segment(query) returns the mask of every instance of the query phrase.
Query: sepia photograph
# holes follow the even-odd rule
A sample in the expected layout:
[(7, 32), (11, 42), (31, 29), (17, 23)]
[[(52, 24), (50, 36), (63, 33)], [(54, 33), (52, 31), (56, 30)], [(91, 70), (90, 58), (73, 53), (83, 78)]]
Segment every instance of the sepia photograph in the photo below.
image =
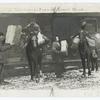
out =
[[(85, 5), (85, 4), (81, 5), (73, 6), (76, 4), (68, 4), (71, 6), (67, 6), (64, 4), (57, 4), (51, 5), (53, 4), (43, 6), (42, 4), (35, 6), (31, 4), (27, 4), (15, 5), (11, 4), (11, 7), (8, 3), (3, 6), (3, 4), (0, 9), (0, 67), (0, 96), (58, 96), (100, 96), (100, 11), (99, 13), (100, 4), (89, 4)], [(84, 5), (87, 7), (84, 11)], [(91, 7), (90, 9), (89, 11), (89, 7)]]

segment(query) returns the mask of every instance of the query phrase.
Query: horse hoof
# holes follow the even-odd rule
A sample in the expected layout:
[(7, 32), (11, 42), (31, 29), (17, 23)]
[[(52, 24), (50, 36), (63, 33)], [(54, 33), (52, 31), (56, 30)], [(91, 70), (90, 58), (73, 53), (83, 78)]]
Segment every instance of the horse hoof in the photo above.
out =
[(84, 77), (86, 77), (86, 74), (84, 73), (81, 75)]
[(30, 81), (34, 81), (35, 80), (31, 78)]
[(35, 77), (33, 77), (29, 80), (31, 81), (35, 81), (36, 80)]
[(92, 75), (91, 74), (91, 72), (88, 72), (88, 76)]
[(40, 79), (36, 79), (36, 83), (39, 83), (40, 81)]
[(94, 69), (91, 69), (91, 71), (94, 71)]
[(94, 71), (90, 71), (93, 73), (95, 73), (95, 69)]
[(100, 70), (96, 69), (96, 73), (97, 72)]
[(43, 82), (45, 80), (42, 78), (40, 78), (39, 82)]
[(91, 74), (88, 74), (89, 77)]

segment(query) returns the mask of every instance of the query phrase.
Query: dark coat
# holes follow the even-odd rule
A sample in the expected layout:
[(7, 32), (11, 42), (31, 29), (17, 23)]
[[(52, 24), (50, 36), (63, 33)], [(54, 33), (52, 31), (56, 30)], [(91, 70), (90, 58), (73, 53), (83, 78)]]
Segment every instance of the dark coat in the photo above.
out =
[(8, 50), (11, 46), (8, 44), (4, 44), (0, 43), (0, 63), (4, 63), (6, 61), (5, 56), (6, 55), (4, 55), (6, 50)]

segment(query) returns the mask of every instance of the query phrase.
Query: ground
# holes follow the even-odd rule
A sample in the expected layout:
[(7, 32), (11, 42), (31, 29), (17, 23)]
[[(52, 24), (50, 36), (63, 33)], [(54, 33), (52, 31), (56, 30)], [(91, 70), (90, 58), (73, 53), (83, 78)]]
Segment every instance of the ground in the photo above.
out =
[[(43, 79), (41, 79), (40, 83), (36, 83), (36, 82), (30, 80), (30, 75), (24, 76), (14, 76), (16, 77), (5, 78), (5, 82), (7, 83), (1, 85), (0, 88), (0, 90), (23, 90), (27, 91), (34, 90), (42, 90), (42, 91), (46, 89), (49, 89), (49, 91), (56, 91), (57, 89), (61, 91), (62, 90), (66, 90), (72, 92), (70, 91), (76, 91), (74, 90), (80, 91), (81, 89), (81, 92), (84, 90), (88, 92), (89, 92), (89, 90), (93, 93), (91, 90), (96, 90), (96, 92), (94, 92), (97, 96), (99, 95), (97, 90), (100, 90), (100, 71), (96, 72), (92, 72), (92, 75), (90, 76), (87, 75), (85, 79), (82, 75), (82, 69), (76, 69), (72, 70), (69, 70), (65, 72), (64, 73), (62, 78), (58, 78), (58, 80), (53, 72), (49, 73), (44, 73)], [(73, 93), (75, 94), (77, 92)]]
[(64, 89), (79, 89), (77, 88), (82, 89), (82, 88), (86, 89), (95, 87), (99, 88), (100, 86), (100, 71), (96, 72), (93, 72), (91, 76), (86, 75), (88, 76), (85, 79), (82, 75), (82, 70), (80, 69), (78, 70), (74, 70), (68, 71), (64, 73), (62, 78), (59, 78), (57, 79), (54, 73), (44, 73), (44, 75), (43, 79), (41, 79), (40, 83), (36, 83), (35, 81), (31, 81), (30, 79), (30, 75), (26, 76), (19, 76), (7, 78), (5, 80), (6, 83), (1, 85), (0, 88), (1, 89), (22, 89), (20, 90), (25, 89), (37, 89), (48, 88), (52, 86), (53, 86)]

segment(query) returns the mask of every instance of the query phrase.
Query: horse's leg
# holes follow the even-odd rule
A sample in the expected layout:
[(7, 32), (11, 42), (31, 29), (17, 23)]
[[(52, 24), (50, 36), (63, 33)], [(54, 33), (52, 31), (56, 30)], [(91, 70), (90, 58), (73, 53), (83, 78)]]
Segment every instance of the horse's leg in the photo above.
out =
[(39, 70), (38, 68), (39, 72), (40, 77), (42, 77), (42, 56), (41, 54), (38, 58)]
[(35, 79), (37, 77), (36, 66), (37, 68), (36, 61), (34, 58), (34, 64), (33, 62), (34, 66), (34, 71)]
[(38, 71), (39, 69), (38, 73), (39, 79), (41, 82), (43, 78), (43, 75), (41, 67), (42, 66), (40, 62), (39, 64), (39, 68)]
[(95, 63), (96, 67), (96, 71), (98, 71), (98, 60), (96, 58)]
[(35, 62), (35, 71), (36, 81), (38, 84), (39, 80), (39, 68), (38, 59), (36, 59)]
[(92, 53), (91, 56), (91, 64), (92, 66), (91, 71), (94, 71), (95, 65), (95, 58), (94, 60)]
[(38, 72), (37, 70), (38, 74), (38, 82), (42, 82), (42, 76), (43, 78), (42, 69), (42, 59), (41, 55), (39, 55), (38, 60), (38, 70), (37, 68)]
[(86, 67), (85, 62), (85, 58), (81, 58), (82, 62), (83, 72), (84, 78), (86, 75)]
[(85, 60), (85, 56), (84, 51), (85, 53), (84, 48), (83, 49), (81, 44), (79, 44), (79, 48), (78, 46), (80, 56), (83, 69), (83, 73), (82, 76), (83, 74), (85, 78), (86, 76), (86, 67)]
[[(36, 65), (34, 59), (32, 59), (31, 62), (32, 66), (31, 64), (31, 79), (33, 80), (35, 80), (35, 78), (36, 72), (35, 74)], [(34, 78), (34, 79), (33, 79), (33, 78)]]
[(94, 70), (95, 63), (93, 57), (91, 57), (91, 62), (92, 66), (91, 71), (95, 71)]
[(3, 74), (4, 70), (4, 64), (2, 62), (0, 65), (0, 82), (1, 84), (4, 80)]
[(33, 74), (35, 77), (35, 81), (38, 82), (38, 76), (37, 67), (38, 67), (37, 63), (37, 59), (33, 59), (33, 68), (35, 68), (31, 70), (35, 73)]
[(30, 70), (31, 76), (31, 80), (33, 80), (33, 75), (34, 77), (33, 72), (34, 74), (33, 69), (33, 64), (31, 54), (29, 54), (28, 50), (26, 50), (27, 58)]
[(87, 56), (87, 63), (88, 71), (88, 75), (91, 75), (91, 69), (90, 71), (91, 65), (91, 57), (89, 56)]

